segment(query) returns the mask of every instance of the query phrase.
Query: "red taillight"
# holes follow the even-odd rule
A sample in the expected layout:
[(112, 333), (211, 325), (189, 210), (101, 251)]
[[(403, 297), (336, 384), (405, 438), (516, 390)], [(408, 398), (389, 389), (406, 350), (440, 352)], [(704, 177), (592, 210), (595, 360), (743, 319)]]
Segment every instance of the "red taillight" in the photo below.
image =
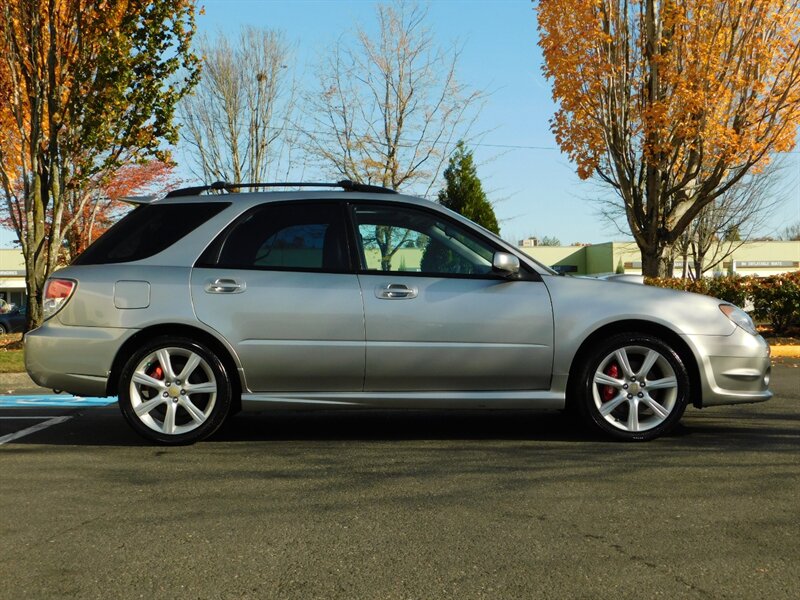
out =
[(43, 315), (46, 320), (58, 312), (66, 303), (73, 293), (76, 286), (76, 282), (71, 280), (63, 279), (49, 279), (46, 283), (44, 292), (43, 303)]

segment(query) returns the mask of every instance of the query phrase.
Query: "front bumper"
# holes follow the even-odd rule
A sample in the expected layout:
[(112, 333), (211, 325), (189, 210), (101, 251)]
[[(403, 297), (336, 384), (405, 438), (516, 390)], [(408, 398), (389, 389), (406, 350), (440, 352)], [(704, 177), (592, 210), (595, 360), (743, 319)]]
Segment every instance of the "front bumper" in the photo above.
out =
[(691, 335), (685, 336), (695, 355), (699, 369), (701, 388), (701, 398), (694, 398), (694, 404), (698, 407), (732, 404), (762, 402), (770, 399), (773, 394), (768, 388), (771, 370), (769, 347), (766, 341), (760, 336), (751, 335), (737, 326), (730, 336), (715, 336)]
[(32, 380), (40, 386), (84, 396), (106, 396), (108, 379), (113, 361), (119, 349), (125, 341), (135, 330), (116, 328), (86, 327), (75, 327), (62, 325), (55, 317), (36, 329), (25, 334), (25, 363), (26, 369)]

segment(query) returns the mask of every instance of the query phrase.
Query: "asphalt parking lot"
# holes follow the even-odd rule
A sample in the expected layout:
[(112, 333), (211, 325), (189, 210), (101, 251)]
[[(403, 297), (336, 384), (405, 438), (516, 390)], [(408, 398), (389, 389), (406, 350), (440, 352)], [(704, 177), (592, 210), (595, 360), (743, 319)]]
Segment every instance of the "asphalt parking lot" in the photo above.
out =
[[(577, 434), (560, 413), (437, 412), (283, 413), (237, 417), (210, 441), (183, 448), (148, 447), (125, 425), (115, 406), (0, 409), (0, 508), (0, 598), (644, 598), (798, 598), (800, 580), (800, 361), (784, 360), (773, 369), (774, 400), (763, 404), (688, 411), (676, 435), (644, 444), (614, 444)], [(6, 437), (50, 421), (49, 425), (13, 439)]]

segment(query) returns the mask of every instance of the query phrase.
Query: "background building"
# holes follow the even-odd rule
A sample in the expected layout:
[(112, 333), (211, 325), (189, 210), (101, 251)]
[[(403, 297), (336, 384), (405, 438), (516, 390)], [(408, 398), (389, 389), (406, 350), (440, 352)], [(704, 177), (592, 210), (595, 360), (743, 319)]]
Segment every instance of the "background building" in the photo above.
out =
[[(627, 274), (641, 274), (641, 255), (635, 242), (609, 242), (584, 246), (538, 246), (531, 244), (520, 244), (520, 249), (538, 261), (559, 271), (579, 275), (594, 275), (614, 273), (621, 268)], [(756, 241), (744, 243), (718, 266), (705, 272), (706, 277), (717, 273), (737, 273), (741, 275), (766, 276), (793, 271), (800, 269), (800, 241)], [(674, 276), (681, 276), (683, 264), (682, 259), (676, 259)], [(691, 268), (691, 256), (689, 262)]]
[(0, 249), (0, 298), (9, 303), (13, 303), (20, 307), (25, 306), (26, 301), (25, 266), (21, 251), (17, 249)]

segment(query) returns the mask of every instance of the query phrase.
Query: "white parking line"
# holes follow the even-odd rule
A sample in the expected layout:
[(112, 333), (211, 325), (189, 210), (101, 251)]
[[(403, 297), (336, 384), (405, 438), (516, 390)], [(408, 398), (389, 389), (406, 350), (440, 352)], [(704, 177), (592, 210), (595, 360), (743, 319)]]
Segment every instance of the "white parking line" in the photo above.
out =
[(0, 446), (6, 443), (34, 433), (42, 430), (57, 424), (62, 423), (72, 418), (71, 416), (60, 416), (51, 418), (43, 422), (13, 433), (0, 437)]
[(24, 420), (38, 420), (55, 418), (55, 415), (31, 415), (29, 416), (0, 416), (0, 420), (11, 420), (15, 419)]

